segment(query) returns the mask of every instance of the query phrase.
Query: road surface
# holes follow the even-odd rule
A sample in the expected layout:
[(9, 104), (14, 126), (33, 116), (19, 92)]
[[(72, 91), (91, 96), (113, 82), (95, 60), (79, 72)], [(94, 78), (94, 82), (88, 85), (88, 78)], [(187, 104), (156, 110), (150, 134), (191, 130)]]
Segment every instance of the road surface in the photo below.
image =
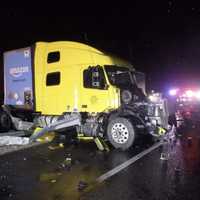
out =
[(81, 199), (88, 200), (92, 199), (111, 200), (127, 200), (131, 199), (146, 200), (163, 200), (167, 199), (174, 200), (200, 200), (200, 129), (196, 128), (182, 132), (173, 144), (169, 146), (169, 160), (163, 160), (159, 159), (164, 148), (160, 147), (138, 160), (118, 173), (102, 182), (97, 184), (95, 180), (103, 174), (125, 162), (144, 150), (152, 146), (152, 143), (148, 140), (139, 140), (128, 152), (122, 152), (113, 149), (109, 152), (99, 152), (93, 142), (86, 141), (76, 144), (66, 145), (65, 148), (52, 149), (48, 148), (50, 144), (46, 144), (15, 152), (0, 156), (0, 200), (48, 200), (66, 200)]

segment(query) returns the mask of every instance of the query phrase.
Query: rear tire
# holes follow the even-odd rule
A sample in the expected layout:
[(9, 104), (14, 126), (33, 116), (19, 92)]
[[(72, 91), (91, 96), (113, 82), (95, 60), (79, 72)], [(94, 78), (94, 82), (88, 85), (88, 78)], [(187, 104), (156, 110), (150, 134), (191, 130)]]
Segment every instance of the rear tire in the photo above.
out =
[(12, 123), (10, 118), (8, 114), (6, 112), (2, 111), (0, 113), (0, 132), (6, 132), (10, 130), (11, 128)]
[(120, 117), (116, 117), (118, 118), (111, 119), (108, 125), (107, 130), (107, 134), (109, 142), (116, 148), (123, 149), (121, 150), (126, 150), (132, 146), (135, 140), (135, 131), (133, 125), (129, 119)]

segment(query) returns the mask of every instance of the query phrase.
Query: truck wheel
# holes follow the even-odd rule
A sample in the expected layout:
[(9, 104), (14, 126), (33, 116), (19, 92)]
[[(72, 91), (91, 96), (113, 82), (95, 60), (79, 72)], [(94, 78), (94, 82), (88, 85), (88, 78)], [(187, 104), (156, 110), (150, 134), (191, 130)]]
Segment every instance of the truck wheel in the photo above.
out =
[(6, 132), (10, 130), (11, 128), (11, 120), (9, 116), (6, 112), (2, 111), (4, 112), (0, 112), (0, 132), (4, 132), (2, 131)]
[(135, 139), (135, 132), (134, 128), (132, 124), (129, 120), (125, 118), (117, 117), (117, 118), (110, 120), (110, 121), (107, 128), (107, 134), (109, 142), (116, 148), (118, 148), (124, 150), (125, 150), (131, 147)]

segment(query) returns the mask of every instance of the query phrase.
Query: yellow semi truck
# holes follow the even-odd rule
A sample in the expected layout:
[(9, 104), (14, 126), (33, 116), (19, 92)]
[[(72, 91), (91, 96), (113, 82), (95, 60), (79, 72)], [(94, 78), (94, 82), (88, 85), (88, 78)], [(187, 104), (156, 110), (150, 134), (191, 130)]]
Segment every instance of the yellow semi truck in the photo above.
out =
[(78, 133), (82, 133), (87, 136), (98, 137), (108, 140), (115, 148), (126, 149), (132, 146), (137, 134), (141, 132), (157, 136), (159, 132), (159, 127), (167, 128), (166, 117), (167, 110), (165, 104), (157, 104), (149, 101), (145, 93), (145, 85), (144, 74), (135, 70), (132, 65), (128, 62), (84, 44), (76, 42), (62, 41), (58, 42), (38, 42), (30, 47), (9, 51), (4, 53), (4, 85), (5, 89), (4, 108), (10, 115), (16, 129), (27, 129), (39, 126), (43, 129), (30, 138), (34, 140), (48, 131), (56, 131), (65, 130), (68, 134), (72, 129)]

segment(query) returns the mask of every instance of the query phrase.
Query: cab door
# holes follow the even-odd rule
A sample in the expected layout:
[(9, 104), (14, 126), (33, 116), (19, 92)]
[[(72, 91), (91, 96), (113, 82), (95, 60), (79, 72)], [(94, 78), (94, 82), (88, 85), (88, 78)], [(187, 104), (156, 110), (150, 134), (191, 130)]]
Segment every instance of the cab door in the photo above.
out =
[(63, 79), (62, 81), (63, 73), (63, 68), (62, 64), (60, 60), (60, 52), (57, 50), (52, 49), (47, 52), (47, 62), (44, 66), (45, 71), (43, 75), (42, 90), (43, 88), (42, 97), (42, 113), (48, 115), (59, 115), (63, 113), (64, 112), (63, 108), (63, 104), (62, 100), (63, 100), (62, 96), (63, 92)]
[(94, 113), (98, 112), (102, 112), (110, 108), (111, 104), (110, 98), (109, 87), (106, 81), (106, 80), (103, 68), (101, 66), (97, 66), (93, 67), (94, 66), (90, 67), (86, 68), (88, 69), (83, 70), (83, 81), (82, 100), (81, 102), (82, 112), (94, 112)]

